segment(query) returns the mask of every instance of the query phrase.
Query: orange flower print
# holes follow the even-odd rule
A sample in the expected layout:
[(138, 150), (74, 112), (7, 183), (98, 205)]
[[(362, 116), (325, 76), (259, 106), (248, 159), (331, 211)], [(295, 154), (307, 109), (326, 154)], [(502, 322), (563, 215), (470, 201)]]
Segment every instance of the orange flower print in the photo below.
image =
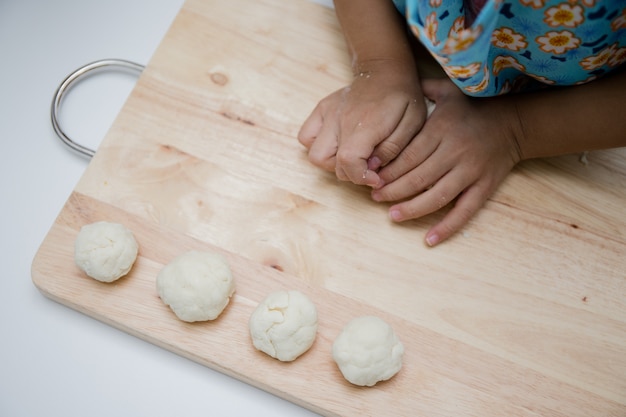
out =
[(519, 63), (517, 59), (511, 56), (500, 55), (495, 58), (493, 62), (492, 70), (495, 75), (499, 74), (499, 72), (506, 68), (514, 68), (522, 72), (525, 72), (525, 66)]
[(471, 46), (480, 35), (482, 32), (482, 28), (479, 24), (475, 27), (473, 26), (470, 28), (464, 29), (457, 32), (451, 30), (450, 35), (446, 41), (444, 47), (443, 52), (447, 54), (453, 54), (457, 52), (465, 50)]
[(541, 50), (547, 53), (562, 54), (579, 46), (581, 42), (572, 32), (565, 30), (560, 32), (552, 31), (547, 33), (543, 36), (537, 37), (536, 40), (539, 45)]
[(439, 55), (432, 51), (429, 51), (431, 55), (441, 66), (443, 66), (447, 65), (450, 60), (448, 57), (442, 56)]
[(509, 28), (503, 27), (494, 31), (492, 35), (491, 41), (494, 46), (501, 48), (505, 48), (514, 51), (518, 51), (522, 49), (526, 48), (527, 44), (523, 35), (515, 32)]
[(597, 76), (591, 76), (586, 79), (581, 81), (576, 82), (574, 85), (582, 85), (588, 83), (597, 79)]
[(448, 34), (449, 37), (457, 35), (462, 32), (465, 28), (465, 16), (461, 16), (456, 18), (452, 25)]
[(481, 67), (481, 63), (473, 63), (466, 66), (444, 66), (443, 68), (446, 73), (449, 77), (458, 79), (459, 78), (469, 78), (475, 75), (479, 71)]
[(551, 84), (549, 85), (555, 84), (555, 82), (543, 76), (541, 76), (529, 73), (528, 76), (535, 79), (536, 80), (545, 84)]
[(509, 80), (505, 80), (505, 81), (500, 90), (500, 92), (498, 92), (498, 95), (505, 95), (512, 91), (512, 86)]
[(584, 21), (583, 8), (579, 5), (575, 5), (573, 6), (566, 3), (563, 3), (557, 6), (548, 8), (545, 12), (545, 23), (552, 27), (557, 27), (562, 26), (572, 28), (579, 26)]
[(410, 27), (410, 29), (414, 36), (419, 39), (423, 39), (422, 38), (419, 27), (413, 24), (411, 24)]
[(434, 8), (439, 7), (442, 5), (442, 0), (430, 0), (429, 2), (430, 6)]
[(623, 9), (620, 15), (617, 16), (611, 23), (611, 27), (613, 31), (616, 31), (622, 29), (626, 29), (626, 9)]
[(424, 31), (426, 36), (431, 42), (435, 46), (439, 44), (439, 41), (437, 40), (438, 20), (435, 12), (433, 12), (427, 16), (424, 27)]
[[(579, 2), (586, 6), (584, 7), (590, 8), (596, 5), (596, 0), (583, 0)], [(578, 3), (578, 1), (576, 0), (570, 0), (570, 4), (574, 4)]]
[(580, 61), (580, 64), (585, 70), (590, 71), (600, 68), (607, 64), (609, 60), (614, 54), (616, 51), (616, 44), (614, 44), (600, 51), (597, 55), (589, 56)]
[(616, 50), (615, 50), (611, 57), (609, 58), (608, 63), (611, 67), (615, 67), (620, 66), (625, 63), (626, 63), (626, 48), (620, 48)]
[(485, 90), (488, 86), (490, 81), (489, 72), (487, 66), (484, 66), (484, 76), (481, 82), (478, 84), (471, 86), (469, 86), (464, 88), (468, 93), (473, 94), (478, 93)]
[(533, 7), (531, 8), (538, 9), (544, 7), (545, 3), (545, 0), (520, 0), (520, 1), (523, 5)]

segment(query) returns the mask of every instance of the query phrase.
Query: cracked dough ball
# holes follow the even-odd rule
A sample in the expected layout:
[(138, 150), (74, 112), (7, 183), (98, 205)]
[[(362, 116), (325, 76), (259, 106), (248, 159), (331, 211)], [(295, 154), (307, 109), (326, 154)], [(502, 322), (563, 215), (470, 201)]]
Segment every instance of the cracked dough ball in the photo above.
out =
[(378, 317), (372, 316), (363, 316), (353, 320), (346, 325), (333, 344), (333, 357), (343, 375), (350, 383), (361, 386), (374, 386), (377, 382), (387, 380), (394, 376), (401, 369), (404, 349), (390, 325)]
[(90, 277), (102, 282), (112, 282), (127, 274), (133, 266), (138, 254), (138, 245), (131, 231), (121, 224), (102, 221), (82, 226), (75, 241), (75, 251), (74, 256), (76, 265)]
[(169, 306), (179, 319), (188, 322), (214, 320), (219, 316), (227, 305), (235, 289), (235, 283), (229, 265), (221, 255), (212, 252), (190, 251), (177, 257), (160, 271), (156, 280), (157, 293), (165, 304)]
[(305, 352), (311, 347), (315, 339), (317, 331), (317, 313), (315, 305), (308, 297), (299, 291), (292, 290), (274, 292), (267, 296), (257, 307), (251, 316), (249, 322), (249, 327), (253, 345), (259, 350), (281, 361), (292, 361)]

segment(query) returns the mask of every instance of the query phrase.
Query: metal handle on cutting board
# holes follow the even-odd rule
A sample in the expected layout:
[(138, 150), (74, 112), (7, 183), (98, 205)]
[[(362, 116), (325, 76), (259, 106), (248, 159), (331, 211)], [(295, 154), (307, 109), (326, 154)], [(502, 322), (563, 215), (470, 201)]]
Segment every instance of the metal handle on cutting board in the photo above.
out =
[(89, 158), (94, 157), (95, 151), (74, 141), (68, 137), (59, 124), (58, 119), (62, 100), (65, 94), (74, 84), (87, 76), (112, 68), (127, 70), (134, 73), (141, 74), (145, 66), (130, 61), (118, 59), (104, 59), (87, 64), (73, 71), (59, 86), (56, 91), (52, 102), (51, 111), (51, 121), (54, 129), (57, 135), (63, 142), (66, 145), (74, 151)]

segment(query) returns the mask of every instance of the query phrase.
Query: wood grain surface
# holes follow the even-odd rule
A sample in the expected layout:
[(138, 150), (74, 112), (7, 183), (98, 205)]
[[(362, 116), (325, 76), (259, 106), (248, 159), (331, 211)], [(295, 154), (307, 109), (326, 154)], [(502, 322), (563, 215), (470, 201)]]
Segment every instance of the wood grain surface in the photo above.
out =
[[(626, 149), (592, 152), (584, 165), (577, 155), (526, 162), (518, 166), (470, 224), (459, 234), (435, 249), (423, 245), (423, 234), (445, 211), (400, 225), (387, 220), (387, 205), (372, 202), (367, 189), (342, 183), (311, 165), (296, 138), (298, 128), (320, 98), (350, 82), (351, 74), (344, 42), (332, 11), (304, 0), (187, 0), (36, 255), (32, 268), (33, 282), (47, 296), (131, 334), (285, 398), (321, 414), (331, 416), (481, 416), (626, 417)], [(221, 251), (229, 260), (237, 282), (236, 295), (221, 317), (213, 322), (191, 324), (180, 322), (156, 296), (155, 275), (167, 263), (188, 248)], [(281, 363), (253, 349), (247, 330), (247, 319), (258, 302), (273, 290), (295, 288), (307, 293), (317, 305), (320, 319), (318, 338), (310, 351), (291, 364)], [(406, 348), (404, 367), (394, 379), (371, 388), (354, 387), (344, 380), (332, 360), (330, 349), (343, 324), (362, 314), (377, 314), (391, 323)], [(141, 248), (138, 260), (130, 275), (110, 285), (84, 277), (73, 263), (73, 243), (80, 226), (98, 220), (118, 221), (133, 230)]]

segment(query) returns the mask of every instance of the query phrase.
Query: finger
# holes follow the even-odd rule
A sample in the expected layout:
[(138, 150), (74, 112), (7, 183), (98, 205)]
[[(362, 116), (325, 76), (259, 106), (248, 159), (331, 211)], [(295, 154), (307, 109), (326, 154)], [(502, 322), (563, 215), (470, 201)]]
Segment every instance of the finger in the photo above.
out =
[(451, 171), (443, 177), (429, 189), (418, 195), (412, 199), (392, 206), (389, 210), (389, 214), (392, 220), (399, 222), (412, 219), (416, 219), (439, 210), (447, 205), (470, 185), (465, 178), (455, 171)]
[(322, 125), (321, 129), (309, 149), (308, 156), (309, 160), (315, 165), (323, 169), (331, 172), (335, 171), (336, 163), (336, 159), (338, 134), (336, 125), (327, 123)]
[(443, 89), (448, 81), (447, 79), (431, 78), (427, 79), (423, 79), (421, 83), (422, 91), (425, 97), (432, 101), (436, 103), (441, 98)]
[(337, 178), (343, 181), (351, 181), (356, 184), (362, 185), (366, 185), (376, 188), (380, 182), (380, 178), (375, 171), (368, 168), (365, 169), (362, 174), (360, 184), (355, 182), (350, 179), (342, 168), (338, 165), (336, 165), (335, 170)]
[[(422, 140), (418, 137), (403, 150), (397, 158), (379, 171), (379, 175), (384, 184), (391, 184), (414, 171), (427, 161), (432, 154), (436, 151), (438, 143)], [(420, 173), (413, 173), (407, 178), (417, 182), (409, 184), (411, 187), (416, 188), (425, 189), (421, 186)], [(423, 184), (427, 186), (432, 184)], [(434, 177), (433, 181), (437, 180)]]
[[(352, 146), (345, 146), (338, 149), (336, 156), (336, 175), (340, 180), (353, 182), (354, 184), (361, 185), (376, 186), (380, 180), (378, 174), (368, 167), (368, 160), (373, 149), (372, 147), (366, 145), (361, 149), (357, 149)], [(352, 139), (347, 143), (366, 144), (372, 142), (368, 137), (372, 132), (363, 133), (359, 133), (364, 139)]]
[(470, 220), (484, 204), (490, 195), (489, 188), (480, 183), (476, 183), (475, 185), (468, 188), (458, 199), (455, 205), (449, 213), (438, 223), (427, 232), (425, 239), (426, 243), (430, 246), (434, 246), (444, 241), (454, 234), (467, 224)]
[(415, 101), (408, 103), (403, 115), (398, 124), (384, 141), (374, 148), (370, 159), (373, 169), (385, 166), (391, 161), (395, 159), (400, 153), (420, 131), (423, 125), (427, 115), (425, 103), (422, 101), (413, 100)]
[[(398, 133), (384, 142), (376, 148), (368, 161), (368, 168), (375, 171), (386, 166), (392, 161), (396, 159), (405, 150), (407, 146), (412, 146), (413, 149), (409, 149), (398, 163), (383, 172), (381, 176), (381, 184), (387, 182), (391, 182), (405, 173), (414, 166), (424, 161), (436, 148), (432, 146), (430, 147), (425, 147), (414, 144), (416, 135), (418, 135), (424, 126), (425, 121), (430, 117), (436, 108), (436, 104), (431, 98), (424, 96), (425, 115), (421, 114), (422, 110), (418, 108), (418, 113), (409, 111), (402, 120), (404, 127), (399, 126), (396, 130)], [(415, 99), (415, 106), (419, 103)], [(421, 152), (416, 154), (416, 150)], [(430, 86), (431, 90), (435, 88)], [(416, 117), (420, 119), (415, 120)]]
[(299, 142), (303, 145), (308, 149), (312, 146), (315, 140), (319, 134), (322, 128), (323, 124), (323, 117), (318, 105), (309, 116), (305, 121), (301, 127), (297, 137)]
[(373, 200), (379, 202), (388, 201), (398, 201), (413, 197), (423, 192), (431, 187), (447, 173), (452, 167), (430, 159), (423, 163), (394, 181), (389, 183), (384, 182), (384, 178), (382, 176), (380, 187), (375, 188), (371, 194)]
[[(396, 158), (378, 172), (382, 184), (392, 184), (412, 172), (421, 167), (421, 165), (430, 160), (431, 155), (436, 151), (441, 140), (432, 136), (429, 130), (423, 130), (420, 134), (413, 139), (402, 151)], [(420, 175), (424, 175), (419, 173), (412, 173), (408, 179), (417, 183), (409, 183), (408, 187), (424, 189), (421, 185)], [(447, 171), (450, 167), (438, 166), (429, 167), (428, 165), (421, 171), (431, 171), (438, 167), (438, 171)], [(431, 178), (432, 182), (425, 186), (429, 186), (439, 178)], [(401, 186), (397, 185), (392, 188), (387, 190), (391, 191)], [(385, 198), (386, 201), (392, 201), (388, 198)]]

